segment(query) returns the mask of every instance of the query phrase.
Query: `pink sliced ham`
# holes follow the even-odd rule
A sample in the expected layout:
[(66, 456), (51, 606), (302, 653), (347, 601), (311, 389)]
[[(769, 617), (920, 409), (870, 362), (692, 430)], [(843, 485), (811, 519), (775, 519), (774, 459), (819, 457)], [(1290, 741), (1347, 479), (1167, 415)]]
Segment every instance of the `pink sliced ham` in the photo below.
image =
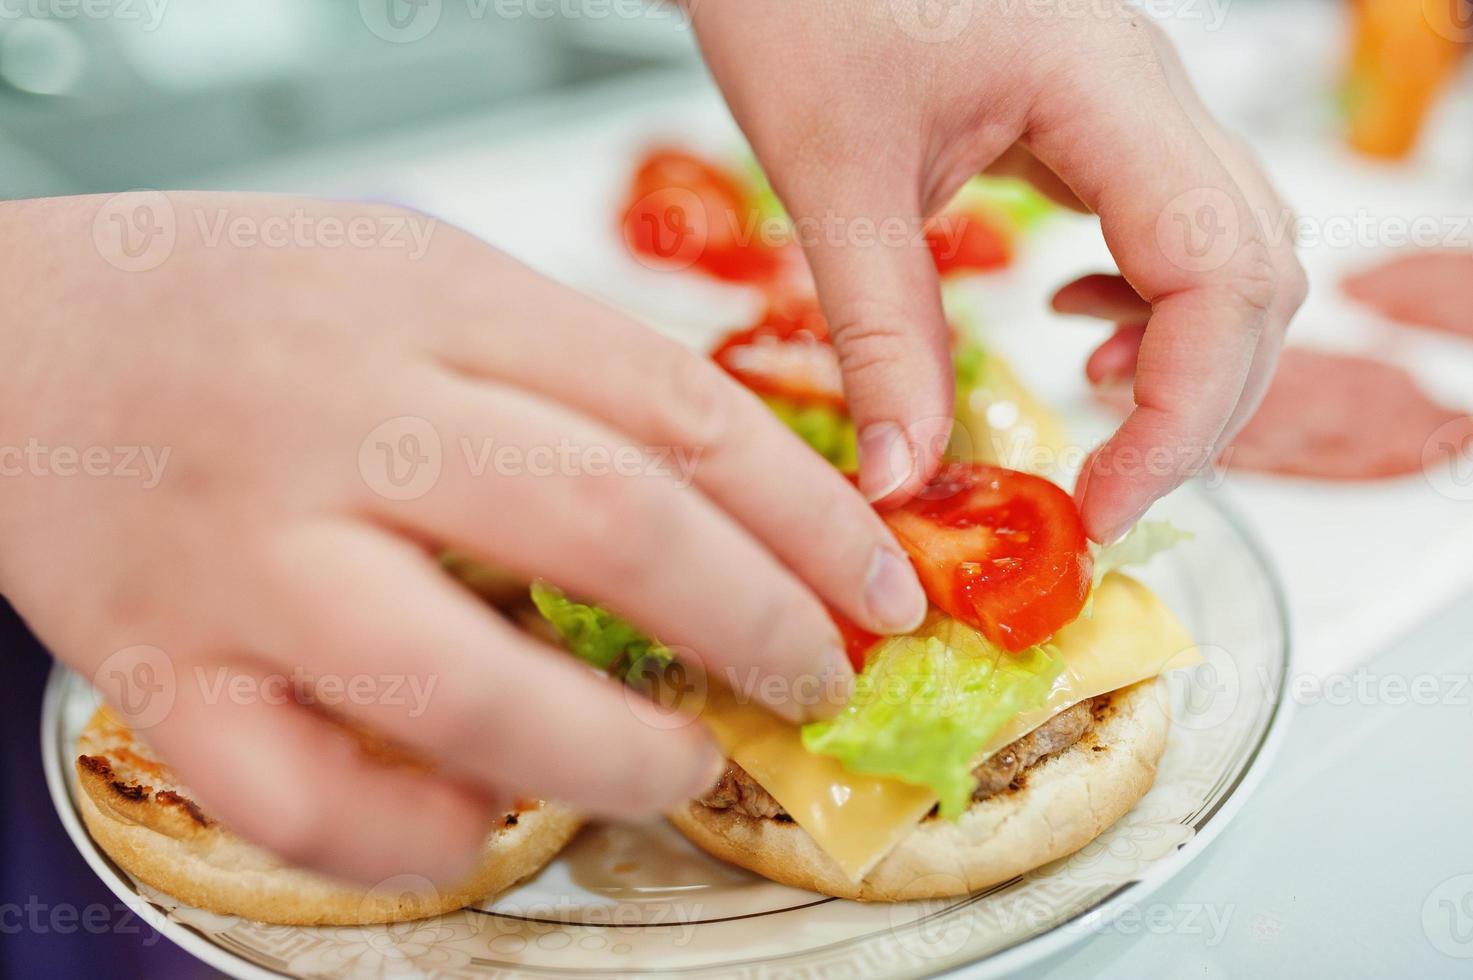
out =
[(1473, 338), (1473, 252), (1446, 250), (1423, 250), (1399, 257), (1347, 278), (1341, 285), (1348, 295), (1368, 305), (1389, 319)]
[[(1333, 480), (1371, 480), (1421, 472), (1426, 452), (1435, 459), (1473, 447), (1473, 418), (1433, 401), (1406, 370), (1370, 358), (1302, 348), (1285, 349), (1276, 376), (1259, 410), (1219, 460), (1229, 468)], [(1129, 388), (1119, 386), (1098, 392), (1101, 402), (1122, 412), (1131, 408)]]

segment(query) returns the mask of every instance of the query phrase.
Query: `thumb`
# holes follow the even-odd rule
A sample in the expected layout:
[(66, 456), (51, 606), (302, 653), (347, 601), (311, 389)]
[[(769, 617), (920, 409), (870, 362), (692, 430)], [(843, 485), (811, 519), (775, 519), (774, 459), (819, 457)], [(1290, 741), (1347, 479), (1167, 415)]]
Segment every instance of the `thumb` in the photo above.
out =
[(868, 500), (898, 506), (917, 492), (935, 471), (950, 437), (955, 383), (951, 362), (949, 329), (943, 313), (936, 270), (916, 204), (900, 195), (890, 206), (878, 206), (870, 199), (840, 210), (831, 196), (823, 206), (797, 209), (795, 219), (840, 359), (846, 398), (858, 434), (860, 465), (859, 487)]

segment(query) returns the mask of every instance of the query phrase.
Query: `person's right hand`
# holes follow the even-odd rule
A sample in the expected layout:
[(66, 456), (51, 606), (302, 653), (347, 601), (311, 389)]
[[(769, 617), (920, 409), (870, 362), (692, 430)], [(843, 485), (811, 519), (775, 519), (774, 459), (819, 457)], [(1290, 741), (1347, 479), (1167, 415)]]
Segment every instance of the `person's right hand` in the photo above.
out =
[[(397, 209), (243, 196), (149, 194), (0, 204), (0, 259), (9, 273), (0, 347), (7, 374), (0, 407), (0, 587), (58, 657), (91, 678), (224, 824), (295, 862), (366, 882), (408, 871), (450, 881), (470, 867), (495, 808), (518, 796), (545, 796), (610, 816), (656, 812), (702, 791), (716, 778), (721, 757), (694, 725), (664, 731), (641, 720), (616, 685), (516, 630), (444, 574), (435, 555), (447, 546), (609, 604), (674, 647), (697, 650), (709, 671), (735, 671), (755, 695), (793, 718), (823, 711), (845, 695), (851, 671), (824, 602), (875, 632), (914, 628), (926, 605), (908, 561), (880, 519), (848, 483), (703, 357), (528, 269), (458, 230)], [(283, 678), (308, 694), (329, 679), (341, 686), (332, 709), (440, 762), (434, 777), (368, 764), (330, 722), (283, 694)], [(178, 240), (119, 240), (168, 220)], [(422, 256), (403, 228), (429, 233)], [(399, 226), (398, 248), (381, 239)]]

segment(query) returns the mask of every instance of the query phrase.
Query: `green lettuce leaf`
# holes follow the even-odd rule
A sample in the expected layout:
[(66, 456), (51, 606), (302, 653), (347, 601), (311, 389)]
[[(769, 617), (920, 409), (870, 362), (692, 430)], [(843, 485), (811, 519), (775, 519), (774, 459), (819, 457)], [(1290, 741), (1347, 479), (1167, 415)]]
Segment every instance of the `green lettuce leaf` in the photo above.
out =
[(1013, 654), (1005, 653), (966, 625), (948, 619), (918, 635), (887, 638), (871, 654), (848, 704), (836, 718), (804, 726), (802, 742), (810, 752), (832, 756), (853, 772), (887, 776), (936, 791), (942, 817), (953, 819), (964, 813), (977, 782), (972, 772), (978, 754), (1005, 724), (1024, 711), (1043, 705), (1063, 664), (1060, 654), (1044, 645)]
[(842, 472), (855, 472), (858, 467), (855, 429), (847, 414), (829, 405), (799, 405), (781, 398), (769, 397), (764, 399), (772, 412), (812, 448)]
[(952, 204), (968, 208), (981, 207), (1000, 212), (1019, 230), (1026, 230), (1060, 208), (1026, 181), (1017, 178), (977, 176), (967, 182), (958, 193)]
[(1145, 564), (1158, 554), (1194, 537), (1191, 533), (1177, 528), (1166, 521), (1140, 521), (1122, 539), (1108, 546), (1092, 545), (1094, 564), (1093, 586), (1097, 587), (1107, 574), (1127, 566)]
[(603, 607), (578, 603), (568, 598), (561, 590), (542, 582), (534, 582), (531, 588), (531, 597), (538, 611), (554, 628), (566, 649), (584, 661), (632, 684), (638, 684), (652, 676), (651, 671), (669, 664), (674, 658), (669, 649)]
[(958, 404), (962, 402), (968, 394), (985, 379), (988, 365), (988, 354), (985, 348), (973, 338), (965, 335), (953, 352), (953, 359), (957, 390)]

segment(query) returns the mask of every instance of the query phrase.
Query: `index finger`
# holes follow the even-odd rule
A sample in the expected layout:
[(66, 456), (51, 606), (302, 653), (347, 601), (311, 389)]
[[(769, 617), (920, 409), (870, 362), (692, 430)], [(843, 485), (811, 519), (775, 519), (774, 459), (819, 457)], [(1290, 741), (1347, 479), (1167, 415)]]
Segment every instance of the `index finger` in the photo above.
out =
[(515, 289), (491, 290), (515, 340), (474, 327), (486, 314), (455, 319), (440, 340), (442, 355), (468, 374), (514, 385), (583, 412), (647, 445), (671, 453), (667, 461), (749, 531), (826, 602), (863, 627), (884, 634), (915, 629), (926, 611), (926, 600), (907, 558), (879, 516), (834, 468), (800, 442), (763, 404), (703, 357), (603, 305), (508, 263), (508, 270), (527, 276)]

